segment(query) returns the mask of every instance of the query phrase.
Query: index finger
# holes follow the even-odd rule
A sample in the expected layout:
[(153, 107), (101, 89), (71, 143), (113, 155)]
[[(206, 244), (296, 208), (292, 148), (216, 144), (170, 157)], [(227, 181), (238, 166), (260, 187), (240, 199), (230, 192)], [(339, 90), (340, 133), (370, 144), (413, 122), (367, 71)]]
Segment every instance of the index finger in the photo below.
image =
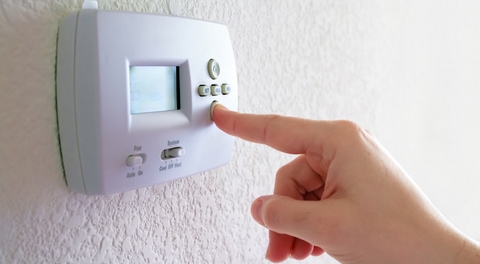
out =
[(275, 115), (264, 115), (246, 114), (230, 111), (222, 105), (217, 105), (213, 110), (213, 118), (218, 128), (229, 134), (252, 142), (264, 144), (283, 152), (291, 154), (304, 154), (309, 146), (313, 146), (314, 141), (326, 135), (325, 126), (320, 125), (329, 121), (316, 121), (298, 118)]

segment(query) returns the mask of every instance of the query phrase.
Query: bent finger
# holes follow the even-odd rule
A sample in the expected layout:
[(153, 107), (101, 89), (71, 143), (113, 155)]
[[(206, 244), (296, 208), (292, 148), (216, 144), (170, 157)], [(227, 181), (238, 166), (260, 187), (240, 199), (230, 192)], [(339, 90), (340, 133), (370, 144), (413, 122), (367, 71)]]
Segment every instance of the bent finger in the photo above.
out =
[(326, 252), (321, 248), (317, 246), (314, 246), (314, 248), (311, 254), (313, 256), (319, 256), (323, 254), (324, 253)]
[(299, 200), (306, 200), (305, 195), (321, 188), (324, 184), (325, 178), (318, 174), (309, 164), (305, 155), (301, 155), (282, 167), (277, 171), (275, 183), (274, 194), (290, 197)]
[(321, 241), (324, 233), (329, 230), (325, 228), (330, 224), (328, 219), (332, 219), (331, 214), (335, 212), (324, 201), (300, 201), (284, 196), (273, 195), (271, 196), (264, 196), (256, 199), (252, 204), (251, 211), (253, 218), (260, 224), (272, 231), (270, 242), (276, 244), (281, 240), (282, 236), (276, 238), (274, 233), (286, 235), (302, 239), (313, 245), (321, 246)]
[(270, 230), (269, 233), (269, 243), (266, 255), (266, 258), (270, 261), (277, 263), (277, 262), (281, 262), (287, 259), (290, 255), (295, 242), (295, 237), (288, 235), (284, 234), (280, 234)]
[(291, 251), (290, 257), (297, 260), (302, 260), (310, 256), (314, 250), (314, 246), (311, 244), (301, 239), (297, 238), (296, 237), (293, 247)]

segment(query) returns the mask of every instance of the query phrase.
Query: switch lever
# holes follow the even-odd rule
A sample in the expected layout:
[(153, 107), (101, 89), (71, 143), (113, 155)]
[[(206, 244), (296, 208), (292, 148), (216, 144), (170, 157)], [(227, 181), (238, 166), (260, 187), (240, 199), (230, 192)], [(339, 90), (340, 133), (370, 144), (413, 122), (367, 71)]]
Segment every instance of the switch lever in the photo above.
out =
[(185, 154), (185, 150), (181, 147), (174, 147), (176, 148), (166, 149), (162, 152), (162, 159), (166, 159), (177, 158), (182, 156)]

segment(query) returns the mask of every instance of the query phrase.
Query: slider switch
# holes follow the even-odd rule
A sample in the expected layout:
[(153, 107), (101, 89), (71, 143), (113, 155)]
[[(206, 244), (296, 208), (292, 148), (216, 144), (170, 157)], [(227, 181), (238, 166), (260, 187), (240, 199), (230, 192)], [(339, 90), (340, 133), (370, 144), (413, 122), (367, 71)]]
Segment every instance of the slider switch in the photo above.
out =
[(162, 159), (166, 159), (177, 158), (182, 156), (185, 154), (185, 150), (181, 147), (175, 147), (177, 148), (165, 149), (162, 153)]

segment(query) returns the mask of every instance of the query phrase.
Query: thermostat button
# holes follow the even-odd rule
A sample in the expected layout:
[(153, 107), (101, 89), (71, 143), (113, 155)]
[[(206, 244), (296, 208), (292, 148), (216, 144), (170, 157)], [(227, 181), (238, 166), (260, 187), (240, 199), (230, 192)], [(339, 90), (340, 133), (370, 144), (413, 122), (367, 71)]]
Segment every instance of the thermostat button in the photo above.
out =
[(231, 91), (231, 86), (228, 84), (224, 84), (221, 86), (222, 90), (222, 94), (226, 95), (230, 93)]
[(200, 96), (206, 96), (210, 94), (210, 87), (206, 85), (200, 85), (198, 89), (198, 92)]
[(142, 156), (138, 155), (131, 155), (127, 158), (126, 163), (126, 165), (129, 167), (137, 167), (141, 165), (144, 161)]
[(210, 59), (208, 63), (208, 70), (209, 74), (212, 79), (217, 79), (220, 74), (220, 67), (219, 63), (215, 60), (214, 59)]
[(214, 96), (220, 95), (222, 93), (222, 89), (219, 85), (215, 84), (214, 83), (211, 87), (211, 94)]
[(215, 99), (215, 101), (213, 101), (210, 107), (210, 117), (212, 121), (214, 121), (213, 114), (214, 109), (217, 104), (219, 104), (219, 101), (218, 103)]

